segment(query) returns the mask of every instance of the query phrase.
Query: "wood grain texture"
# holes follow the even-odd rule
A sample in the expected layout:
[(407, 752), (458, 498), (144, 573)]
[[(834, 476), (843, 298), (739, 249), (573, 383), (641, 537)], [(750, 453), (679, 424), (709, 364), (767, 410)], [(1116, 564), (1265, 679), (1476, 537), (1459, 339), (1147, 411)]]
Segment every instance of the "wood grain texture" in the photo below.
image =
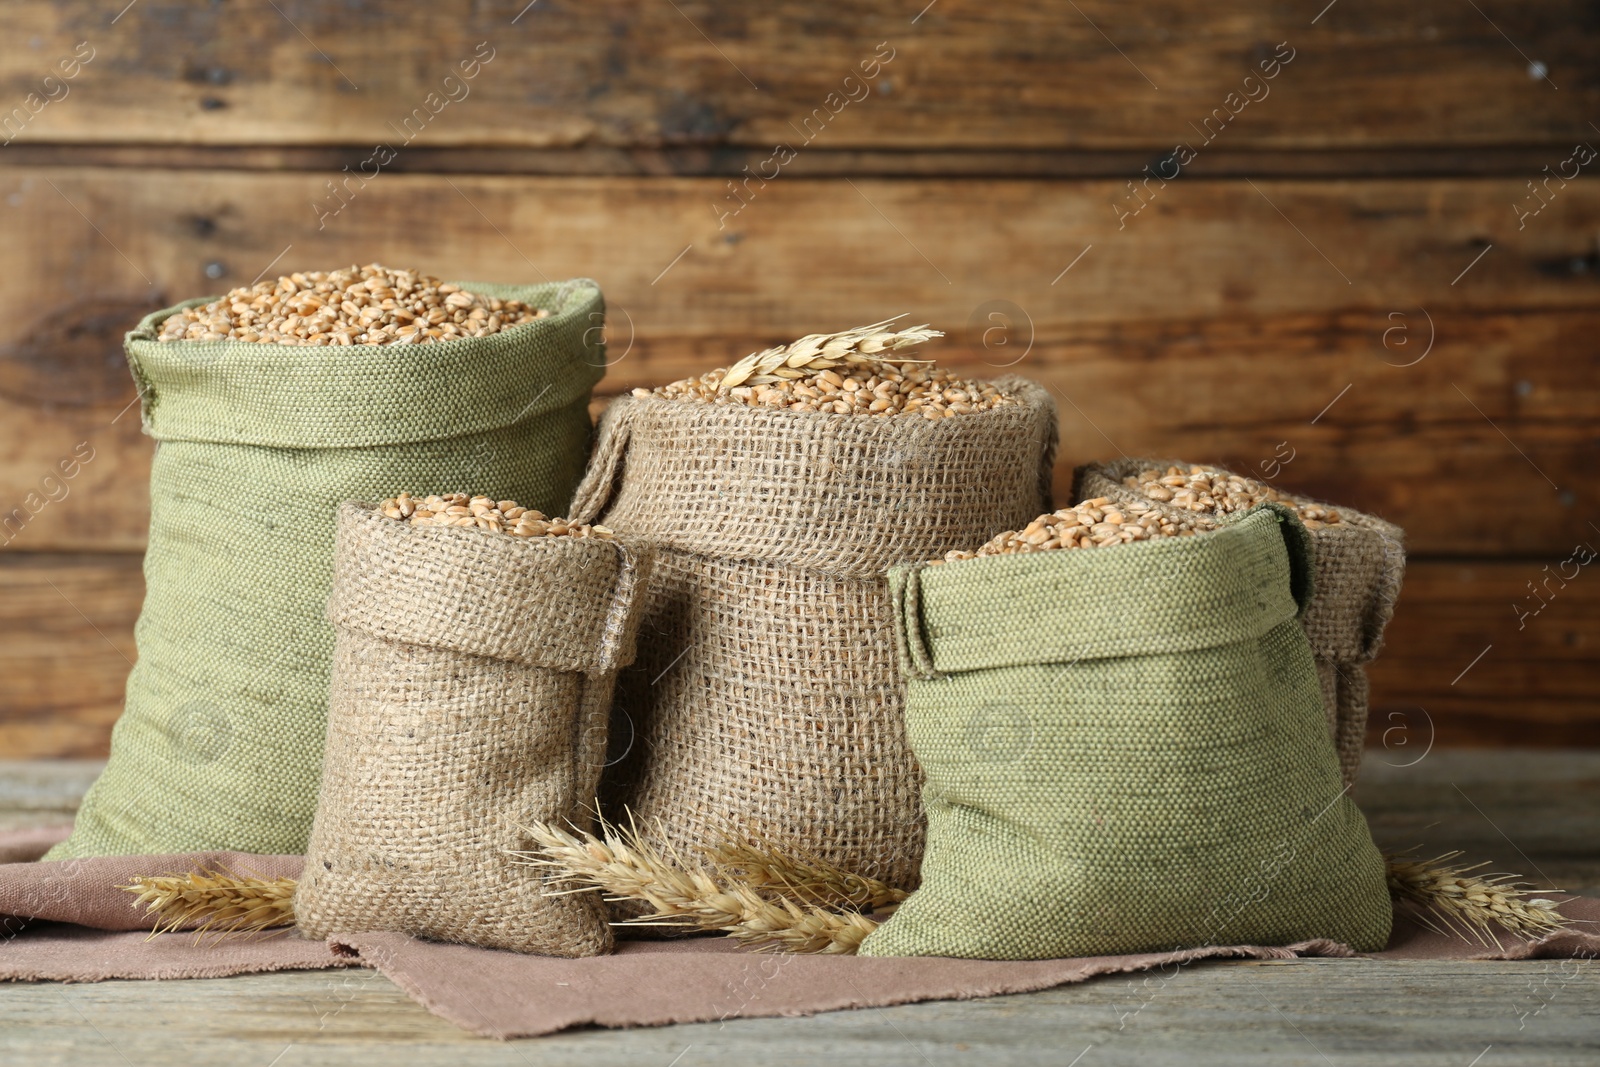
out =
[[(1066, 498), (1072, 463), (1132, 453), (1214, 461), (1398, 521), (1417, 565), (1377, 679), (1376, 743), (1397, 713), (1446, 710), (1438, 735), (1479, 743), (1600, 743), (1600, 706), (1588, 690), (1600, 620), (1579, 604), (1588, 571), (1522, 631), (1508, 598), (1600, 523), (1600, 360), (1600, 184), (1553, 178), (1578, 142), (1600, 142), (1600, 20), (1579, 0), (1231, 4), (917, 0), (904, 10), (853, 0), (837, 5), (486, 0), (450, 5), (17, 0), (0, 17), (0, 267), (0, 577), (41, 552), (40, 571), (90, 583), (74, 595), (125, 649), (145, 531), (151, 442), (140, 435), (120, 334), (147, 310), (283, 270), (377, 260), (457, 277), (516, 282), (587, 274), (602, 281), (612, 310), (607, 396), (721, 366), (759, 347), (903, 312), (949, 331), (939, 358), (970, 374), (1023, 373), (1050, 386), (1064, 415), (1057, 495)], [(0, 738), (27, 751), (95, 751), (120, 699), (122, 664), (75, 674), (0, 606), (0, 655), (29, 677), (0, 690)], [(81, 663), (112, 654), (90, 628), (62, 639)], [(1176, 181), (1162, 181), (1179, 143), (1195, 153)], [(1466, 659), (1491, 643), (1494, 650), (1452, 686)]]
[[(337, 215), (317, 216), (338, 205), (317, 175), (134, 170), (0, 167), (14, 269), (1, 297), (0, 359), (0, 511), (19, 505), (68, 450), (85, 441), (96, 453), (75, 494), (45, 510), (12, 545), (23, 550), (139, 550), (144, 536), (148, 448), (138, 437), (119, 336), (146, 308), (249, 281), (262, 272), (376, 259), (421, 266), (445, 276), (515, 281), (586, 274), (602, 279), (611, 307), (609, 392), (672, 380), (820, 328), (840, 328), (902, 311), (951, 331), (941, 355), (973, 373), (1025, 372), (1055, 389), (1064, 414), (1061, 493), (1073, 463), (1122, 454), (1167, 453), (1257, 470), (1293, 450), (1282, 484), (1385, 515), (1408, 529), (1413, 553), (1468, 555), (1556, 552), (1600, 511), (1591, 471), (1600, 445), (1590, 417), (1600, 399), (1600, 364), (1572, 355), (1592, 348), (1600, 275), (1591, 237), (1600, 227), (1600, 187), (1574, 182), (1520, 231), (1511, 204), (1523, 190), (1515, 180), (1173, 182), (1120, 225), (1111, 205), (1127, 188), (1108, 181), (779, 180), (757, 189), (736, 217), (718, 219), (726, 184), (712, 179), (551, 178), (385, 175), (352, 193)], [(1461, 503), (1463, 485), (1498, 484), (1520, 495), (1518, 523)]]
[[(822, 1062), (915, 1067), (953, 1062), (1026, 1065), (1079, 1062), (1134, 1067), (1336, 1064), (1364, 1067), (1464, 1067), (1475, 1058), (1544, 1067), (1586, 1064), (1600, 1054), (1591, 1008), (1600, 994), (1600, 965), (1593, 961), (1447, 962), (1348, 960), (1291, 960), (1266, 962), (1208, 962), (1160, 975), (1115, 977), (1024, 995), (825, 1014), (808, 1018), (743, 1019), (650, 1029), (577, 1031), (509, 1043), (476, 1039), (427, 1013), (385, 978), (369, 970), (248, 975), (216, 980), (59, 985), (21, 982), (6, 989), (0, 1039), (17, 1063), (81, 1064), (182, 1062), (334, 1064), (377, 1062), (417, 1065), (669, 1064), (806, 1065)], [(1355, 792), (1381, 845), (1437, 853), (1452, 849), (1569, 890), (1600, 888), (1600, 753), (1435, 752), (1414, 768), (1372, 767)], [(0, 826), (50, 822), (86, 781), (83, 764), (0, 764)]]
[(140, 557), (131, 555), (44, 556), (0, 554), (0, 678), (0, 753), (7, 758), (52, 757), (102, 757), (108, 752), (109, 732), (122, 707), (124, 683), (137, 653), (132, 631), (144, 595)]
[(512, 1042), (478, 1039), (427, 1013), (387, 979), (365, 970), (244, 975), (224, 979), (58, 985), (22, 982), (7, 990), (3, 1038), (22, 1062), (78, 1067), (124, 1062), (155, 1063), (192, 1056), (216, 1063), (268, 1063), (287, 1048), (298, 1066), (343, 1067), (353, 1062), (392, 1062), (414, 1067), (541, 1067), (581, 1063), (688, 1065), (804, 1067), (822, 1062), (898, 1067), (967, 1060), (1010, 1067), (1080, 1060), (1120, 1067), (1267, 1067), (1330, 1062), (1353, 1067), (1463, 1067), (1487, 1049), (1514, 1049), (1521, 1067), (1579, 1067), (1600, 1053), (1588, 1007), (1600, 993), (1600, 968), (1592, 961), (1478, 962), (1295, 960), (1266, 963), (1207, 962), (1167, 975), (1119, 976), (1037, 993), (964, 1001), (946, 1001), (796, 1018), (739, 1019), (650, 1029), (577, 1031)]
[(1600, 558), (1584, 567), (1578, 563), (1600, 548), (1600, 531), (1582, 539), (1589, 548), (1575, 557), (1570, 549), (1528, 562), (1436, 563), (1410, 567), (1384, 652), (1369, 670), (1373, 694), (1368, 742), (1391, 749), (1393, 759), (1406, 763), (1429, 743), (1520, 746), (1550, 744), (1600, 746), (1600, 720), (1595, 715), (1595, 665), (1600, 656)]
[[(756, 8), (696, 0), (666, 5), (507, 0), (461, 5), (326, 5), (297, 0), (247, 5), (175, 0), (125, 13), (88, 0), (8, 4), (8, 37), (31, 45), (7, 50), (0, 64), (0, 99), (21, 103), (81, 41), (95, 56), (20, 133), (26, 141), (367, 145), (396, 137), (392, 126), (425, 101), (483, 43), (495, 56), (427, 125), (415, 143), (530, 146), (728, 145), (767, 148), (777, 142), (802, 143), (805, 119), (823, 108), (828, 120), (812, 144), (828, 148), (1136, 148), (1167, 152), (1275, 54), (1293, 54), (1259, 102), (1245, 106), (1217, 139), (1235, 147), (1300, 148), (1557, 143), (1586, 138), (1600, 92), (1600, 51), (1590, 6), (1569, 0), (1529, 5), (1347, 0), (1320, 16), (1282, 0), (1255, 0), (1227, 10), (1165, 0), (1135, 10), (1104, 0), (1064, 6), (1041, 0), (946, 0), (918, 11), (855, 0), (822, 8), (789, 0)], [(843, 80), (874, 54), (894, 55), (876, 78), (857, 90)], [(1527, 56), (1539, 57), (1549, 78), (1529, 77)]]
[(86, 791), (104, 767), (104, 760), (55, 758), (41, 759), (17, 759), (7, 753), (0, 761), (0, 832), (70, 825)]
[(1556, 751), (1497, 749), (1453, 749), (1438, 744), (1424, 757), (1417, 745), (1369, 750), (1353, 795), (1366, 816), (1377, 844), (1384, 850), (1432, 856), (1457, 848), (1474, 861), (1488, 860), (1493, 870), (1516, 872), (1533, 884), (1591, 896), (1600, 895), (1600, 781), (1600, 753), (1591, 748)]
[[(1407, 762), (1429, 746), (1499, 745), (1545, 747), (1600, 744), (1600, 728), (1593, 713), (1593, 669), (1600, 618), (1600, 561), (1547, 597), (1548, 607), (1521, 626), (1512, 605), (1537, 606), (1526, 586), (1544, 580), (1543, 561), (1412, 561), (1385, 650), (1370, 670), (1373, 688), (1369, 741), (1387, 762)], [(133, 632), (143, 588), (138, 555), (0, 554), (0, 670), (9, 681), (0, 691), (0, 754), (18, 757), (94, 757), (106, 754), (110, 729), (121, 709), (124, 680), (136, 654)], [(1494, 647), (1453, 684), (1481, 650)], [(1600, 548), (1600, 534), (1588, 541)]]
[[(1233, 149), (1216, 142), (1183, 169), (1188, 178), (1264, 177), (1349, 178), (1543, 177), (1542, 167), (1566, 158), (1573, 146), (1564, 142), (1492, 146), (1295, 149)], [(772, 154), (772, 147), (684, 146), (639, 147), (592, 145), (568, 148), (456, 145), (429, 148), (418, 141), (383, 167), (385, 173), (557, 176), (738, 177), (757, 171)], [(1139, 174), (1155, 158), (1149, 148), (1097, 149), (971, 149), (862, 147), (849, 149), (812, 148), (781, 168), (784, 178), (855, 177), (1018, 178), (1126, 178)], [(29, 143), (18, 140), (5, 147), (5, 160), (12, 165), (71, 167), (127, 167), (172, 170), (313, 171), (336, 176), (345, 167), (355, 170), (373, 154), (373, 145), (270, 145)]]

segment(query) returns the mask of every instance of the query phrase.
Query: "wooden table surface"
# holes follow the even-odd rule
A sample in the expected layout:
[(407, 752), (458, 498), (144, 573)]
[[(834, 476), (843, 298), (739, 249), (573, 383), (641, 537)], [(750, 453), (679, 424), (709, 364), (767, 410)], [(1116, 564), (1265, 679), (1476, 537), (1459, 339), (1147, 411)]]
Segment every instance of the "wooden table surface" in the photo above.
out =
[[(1600, 1063), (1600, 965), (1593, 961), (1467, 962), (1379, 962), (1366, 959), (1206, 963), (1186, 968), (1168, 982), (1129, 975), (1025, 995), (833, 1013), (809, 1018), (744, 1020), (627, 1031), (590, 1030), (506, 1043), (476, 1038), (427, 1013), (374, 971), (304, 972), (176, 982), (22, 983), (0, 987), (0, 1063), (35, 1065), (197, 1063), (282, 1067), (316, 1064), (452, 1065), (635, 1064), (684, 1067), (700, 1064), (1057, 1064), (1061, 1065), (1272, 1064), (1489, 1067)], [(1560, 888), (1600, 895), (1600, 752), (1435, 751), (1410, 768), (1386, 766), (1375, 751), (1356, 792), (1382, 846), (1435, 853), (1453, 849)], [(98, 767), (91, 762), (0, 763), (0, 828), (51, 823), (67, 817)]]

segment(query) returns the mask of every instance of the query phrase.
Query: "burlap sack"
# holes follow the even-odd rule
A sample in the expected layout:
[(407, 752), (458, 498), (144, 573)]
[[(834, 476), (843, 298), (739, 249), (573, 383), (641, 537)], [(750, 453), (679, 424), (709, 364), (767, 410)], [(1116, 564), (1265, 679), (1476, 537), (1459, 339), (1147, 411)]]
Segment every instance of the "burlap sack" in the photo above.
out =
[(656, 545), (656, 564), (640, 629), (638, 662), (619, 678), (612, 728), (612, 760), (601, 800), (615, 818), (630, 809), (640, 829), (688, 851), (731, 828), (780, 840), (898, 886), (914, 885), (924, 840), (917, 767), (904, 736), (902, 684), (894, 660), (891, 606), (881, 575), (894, 563), (934, 558), (953, 548), (970, 548), (1048, 508), (1049, 479), (1056, 443), (1056, 409), (1044, 390), (1022, 378), (1001, 380), (1022, 402), (943, 420), (809, 413), (641, 397), (621, 397), (605, 411), (589, 474), (575, 496), (573, 515)]
[(1277, 945), (1324, 937), (1366, 952), (1384, 947), (1392, 918), (1383, 862), (1360, 812), (1344, 791), (1335, 754), (1324, 729), (1316, 670), (1297, 615), (1311, 585), (1305, 532), (1289, 509), (1268, 505), (1203, 534), (1107, 547), (1000, 556), (890, 572), (908, 684), (907, 719), (911, 743), (927, 775), (928, 843), (920, 888), (862, 945), (861, 954), (1026, 959), (1107, 955), (1246, 943)]
[(126, 339), (128, 357), (143, 398), (144, 430), (158, 442), (151, 475), (151, 525), (144, 567), (147, 592), (136, 630), (139, 657), (128, 681), (125, 709), (114, 730), (108, 767), (86, 796), (73, 833), (49, 858), (222, 849), (265, 854), (302, 854), (315, 809), (333, 640), (326, 618), (336, 508), (345, 499), (378, 499), (403, 489), (428, 492), (469, 488), (555, 514), (565, 509), (586, 460), (591, 431), (587, 404), (606, 362), (595, 326), (605, 307), (595, 282), (580, 280), (528, 287), (466, 283), (471, 290), (549, 308), (552, 316), (501, 333), (423, 346), (304, 347), (238, 342), (158, 342), (159, 323), (195, 300), (149, 315)]
[[(1315, 553), (1316, 595), (1301, 620), (1318, 666), (1326, 715), (1347, 785), (1355, 782), (1363, 752), (1368, 711), (1368, 689), (1364, 666), (1378, 654), (1401, 587), (1405, 563), (1402, 529), (1390, 523), (1343, 506), (1336, 506), (1343, 522), (1309, 531)], [(1174, 510), (1123, 484), (1123, 479), (1149, 469), (1164, 471), (1171, 465), (1188, 471), (1190, 462), (1127, 458), (1110, 463), (1086, 465), (1075, 470), (1074, 500), (1103, 497), (1118, 501), (1136, 500), (1145, 505)], [(1207, 468), (1228, 473), (1225, 468), (1207, 464)]]
[(451, 527), (416, 527), (385, 518), (363, 504), (341, 506), (329, 618), (337, 631), (323, 778), (303, 879), (294, 894), (300, 931), (316, 938), (343, 932), (390, 930), (441, 940), (570, 958), (608, 952), (612, 940), (599, 899), (593, 892), (545, 896), (540, 871), (514, 862), (508, 851), (537, 851), (524, 829), (530, 821), (587, 826), (604, 756), (606, 720), (616, 670), (632, 660), (641, 586), (649, 573), (649, 550), (591, 538), (521, 538)]

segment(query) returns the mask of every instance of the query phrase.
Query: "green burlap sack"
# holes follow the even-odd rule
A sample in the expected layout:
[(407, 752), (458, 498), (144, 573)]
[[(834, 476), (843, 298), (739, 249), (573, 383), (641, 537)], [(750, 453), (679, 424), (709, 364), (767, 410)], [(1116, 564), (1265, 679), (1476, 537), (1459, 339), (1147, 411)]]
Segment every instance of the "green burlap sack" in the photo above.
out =
[[(1401, 589), (1405, 565), (1404, 530), (1390, 523), (1345, 506), (1323, 505), (1339, 512), (1341, 521), (1311, 530), (1315, 562), (1315, 597), (1300, 617), (1321, 679), (1325, 717), (1337, 751), (1346, 785), (1356, 782), (1366, 741), (1369, 687), (1365, 666), (1378, 655)], [(1079, 466), (1074, 473), (1074, 499), (1105, 497), (1124, 504), (1135, 503), (1194, 520), (1217, 518), (1215, 510), (1192, 511), (1151, 497), (1138, 487), (1137, 473), (1149, 470), (1190, 470), (1194, 465), (1184, 461), (1124, 457), (1120, 460)], [(1234, 477), (1228, 469), (1207, 463), (1206, 469)], [(1290, 498), (1285, 502), (1312, 503), (1302, 498)]]
[(1002, 556), (892, 570), (911, 744), (927, 777), (924, 799), (929, 824), (921, 887), (862, 945), (862, 954), (1018, 959), (1111, 955), (1209, 945), (1280, 944), (1325, 937), (1365, 951), (1384, 947), (1392, 918), (1383, 865), (1360, 812), (1344, 793), (1307, 638), (1295, 619), (1309, 599), (1311, 570), (1304, 530), (1291, 513), (1268, 505), (1210, 533), (1109, 547)]
[(158, 441), (151, 477), (151, 525), (145, 565), (147, 595), (135, 633), (139, 654), (113, 736), (110, 764), (83, 801), (72, 836), (47, 858), (221, 849), (267, 854), (304, 852), (315, 808), (325, 729), (333, 632), (324, 615), (330, 587), (336, 510), (342, 500), (382, 498), (400, 490), (485, 492), (554, 514), (564, 512), (586, 462), (591, 430), (587, 404), (605, 363), (598, 329), (605, 307), (596, 283), (583, 279), (529, 287), (464, 283), (473, 291), (551, 309), (552, 316), (494, 335), (419, 346), (300, 347), (234, 342), (157, 342), (160, 321), (196, 300), (148, 316), (126, 339), (126, 350), (143, 399), (144, 430)]

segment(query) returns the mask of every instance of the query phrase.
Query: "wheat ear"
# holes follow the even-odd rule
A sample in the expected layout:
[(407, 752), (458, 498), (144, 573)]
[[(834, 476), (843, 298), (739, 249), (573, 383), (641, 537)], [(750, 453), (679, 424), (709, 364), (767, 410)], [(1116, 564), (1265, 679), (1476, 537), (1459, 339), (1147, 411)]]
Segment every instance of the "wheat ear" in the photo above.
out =
[(781, 846), (759, 836), (744, 838), (729, 834), (720, 845), (702, 850), (714, 869), (757, 890), (774, 892), (781, 897), (820, 907), (871, 911), (904, 901), (909, 894), (876, 879), (846, 871), (817, 856), (792, 846)]
[(293, 895), (297, 881), (287, 878), (268, 879), (238, 876), (228, 871), (216, 870), (136, 878), (129, 884), (116, 887), (135, 895), (134, 908), (142, 907), (157, 921), (152, 934), (194, 927), (200, 935), (210, 931), (220, 935), (254, 932), (294, 924)]
[(737, 362), (724, 375), (717, 388), (729, 389), (739, 385), (771, 384), (780, 380), (801, 378), (820, 371), (851, 363), (904, 363), (923, 362), (904, 357), (894, 358), (890, 353), (943, 336), (943, 332), (929, 329), (926, 324), (897, 330), (889, 329), (902, 315), (888, 320), (836, 333), (807, 335), (789, 344), (753, 353)]
[(1421, 920), (1438, 932), (1472, 938), (1486, 945), (1491, 944), (1491, 934), (1495, 926), (1514, 933), (1538, 937), (1564, 928), (1572, 922), (1554, 909), (1554, 901), (1532, 897), (1532, 891), (1510, 874), (1474, 874), (1484, 863), (1467, 866), (1451, 863), (1462, 853), (1452, 852), (1427, 860), (1385, 855), (1387, 879), (1391, 895), (1422, 906)]
[(601, 890), (612, 900), (639, 900), (653, 908), (653, 914), (615, 925), (661, 925), (724, 932), (750, 947), (811, 954), (853, 954), (878, 923), (859, 913), (838, 913), (814, 906), (765, 896), (754, 888), (717, 872), (684, 866), (677, 858), (642, 841), (635, 829), (624, 830), (601, 824), (602, 838), (586, 832), (573, 833), (542, 823), (534, 823), (526, 830), (543, 851), (515, 853), (526, 864), (543, 867), (582, 887), (576, 891)]

